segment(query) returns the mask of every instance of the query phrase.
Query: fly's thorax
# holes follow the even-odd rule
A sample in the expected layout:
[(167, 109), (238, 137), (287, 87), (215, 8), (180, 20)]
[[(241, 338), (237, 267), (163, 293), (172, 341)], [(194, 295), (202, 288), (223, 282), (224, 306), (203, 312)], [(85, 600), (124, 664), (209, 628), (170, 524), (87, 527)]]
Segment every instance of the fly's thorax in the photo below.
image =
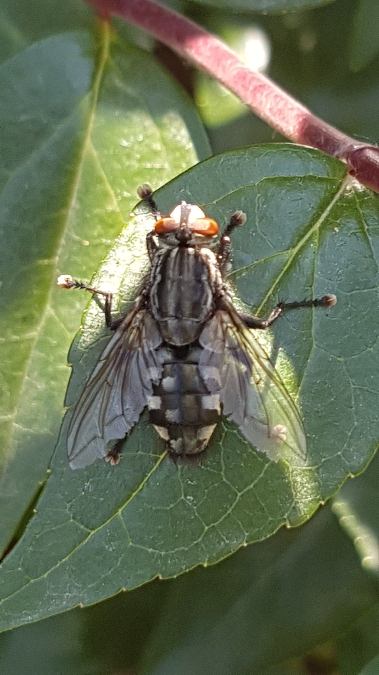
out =
[(215, 253), (207, 247), (183, 246), (172, 248), (160, 249), (156, 254), (152, 268), (151, 275), (149, 304), (152, 316), (157, 321), (162, 338), (166, 343), (179, 346), (192, 343), (198, 338), (204, 324), (214, 312), (215, 300), (223, 290), (223, 284)]
[(220, 397), (218, 393), (211, 393), (203, 380), (199, 366), (202, 350), (203, 349), (197, 343), (184, 347), (165, 347), (160, 352), (162, 367), (162, 375), (159, 383), (153, 387), (153, 395), (148, 398), (148, 403), (150, 419), (156, 430), (166, 443), (167, 449), (173, 459), (199, 455), (204, 451), (209, 442), (210, 438), (221, 415), (221, 408)]

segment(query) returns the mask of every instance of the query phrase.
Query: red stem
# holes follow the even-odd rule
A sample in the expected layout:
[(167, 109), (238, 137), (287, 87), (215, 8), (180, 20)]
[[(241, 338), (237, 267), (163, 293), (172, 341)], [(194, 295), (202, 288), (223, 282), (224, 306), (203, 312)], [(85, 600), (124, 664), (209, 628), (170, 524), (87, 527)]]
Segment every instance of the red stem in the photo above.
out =
[(363, 184), (379, 193), (379, 151), (377, 147), (357, 141), (341, 132), (314, 115), (304, 106), (294, 99), (267, 77), (248, 68), (225, 43), (190, 20), (152, 0), (86, 0), (102, 18), (109, 19), (111, 15), (117, 16), (145, 30), (185, 59), (210, 75), (239, 97), (255, 114), (273, 128), (292, 141), (317, 148), (346, 162), (350, 172), (354, 176)]

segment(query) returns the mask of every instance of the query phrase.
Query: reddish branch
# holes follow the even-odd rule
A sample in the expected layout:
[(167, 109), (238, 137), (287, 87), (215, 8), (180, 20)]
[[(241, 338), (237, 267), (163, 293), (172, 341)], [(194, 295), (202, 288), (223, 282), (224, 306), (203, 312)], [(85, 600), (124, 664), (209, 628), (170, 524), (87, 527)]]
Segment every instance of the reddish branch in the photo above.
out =
[(219, 39), (185, 17), (159, 4), (153, 0), (86, 0), (103, 19), (108, 19), (113, 15), (145, 30), (185, 59), (210, 75), (239, 97), (253, 112), (273, 128), (292, 141), (317, 148), (346, 162), (350, 172), (354, 176), (363, 184), (379, 193), (379, 150), (375, 146), (356, 141), (315, 116), (311, 112), (265, 76), (253, 71), (243, 64), (233, 51)]

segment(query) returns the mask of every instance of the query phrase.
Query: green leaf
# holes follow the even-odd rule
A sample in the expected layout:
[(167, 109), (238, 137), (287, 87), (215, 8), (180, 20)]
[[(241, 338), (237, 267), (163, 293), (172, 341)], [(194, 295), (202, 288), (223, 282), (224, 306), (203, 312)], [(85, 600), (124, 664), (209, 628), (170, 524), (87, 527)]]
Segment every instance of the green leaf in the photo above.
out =
[(374, 604), (370, 611), (364, 613), (358, 620), (354, 621), (349, 630), (343, 633), (338, 642), (338, 660), (341, 672), (345, 675), (354, 675), (362, 670), (379, 652), (379, 612), (378, 593), (373, 594)]
[(63, 3), (59, 0), (30, 0), (26, 3), (22, 0), (2, 0), (0, 8), (0, 62), (18, 53), (37, 41), (49, 37), (55, 32), (73, 31), (84, 29), (93, 30), (94, 14), (86, 3), (75, 0), (67, 0)]
[(105, 602), (84, 609), (78, 608), (0, 635), (0, 672), (9, 675), (42, 675), (108, 675), (126, 672), (135, 672), (143, 654), (151, 639), (151, 633), (155, 631), (167, 594), (175, 583), (157, 581), (140, 588), (133, 592), (121, 594)]
[[(362, 475), (352, 481), (347, 481), (333, 500), (333, 511), (339, 519), (341, 527), (351, 539), (363, 569), (370, 573), (371, 577), (379, 579), (379, 515), (378, 511), (379, 495), (379, 455), (378, 452)], [(364, 665), (379, 652), (379, 598), (377, 593), (373, 599), (375, 603), (370, 613), (365, 615), (358, 623), (354, 623), (350, 630), (341, 638), (339, 646), (339, 661), (342, 666), (342, 671), (348, 675), (360, 672)]]
[(60, 673), (58, 675), (85, 675), (85, 669), (93, 675), (104, 675), (105, 669), (105, 662), (96, 664), (94, 658), (85, 654), (82, 642), (82, 626), (83, 618), (78, 611), (53, 617), (47, 620), (26, 626), (16, 631), (12, 631), (0, 636), (0, 666), (6, 675), (19, 675), (24, 672), (33, 675)]
[(123, 226), (136, 200), (136, 187), (148, 179), (158, 186), (197, 161), (197, 152), (202, 158), (208, 151), (208, 145), (198, 118), (189, 102), (147, 54), (120, 41), (105, 24), (99, 32), (58, 35), (37, 43), (0, 66), (0, 89), (3, 95), (0, 110), (0, 227), (2, 244), (0, 254), (1, 281), (0, 318), (2, 381), (1, 393), (0, 460), (1, 483), (0, 504), (0, 545), (2, 550), (13, 536), (23, 514), (40, 490), (59, 430), (69, 371), (66, 365), (67, 353), (86, 301), (85, 295), (65, 296), (56, 287), (57, 274), (69, 269), (76, 274), (89, 278)]
[(333, 501), (333, 510), (340, 519), (340, 523), (355, 545), (363, 567), (379, 577), (379, 550), (378, 546), (379, 534), (378, 494), (379, 476), (379, 457), (377, 454), (366, 471), (354, 481), (348, 481)]
[(379, 655), (369, 663), (360, 673), (360, 675), (379, 675)]
[[(319, 511), (305, 527), (279, 531), (275, 537), (246, 548), (219, 564), (205, 570), (199, 568), (170, 582), (156, 581), (88, 608), (74, 610), (0, 635), (0, 672), (10, 675), (50, 673), (102, 675), (127, 670), (144, 674), (159, 672), (197, 675), (224, 672), (244, 675), (249, 672), (291, 675), (304, 672), (304, 654), (327, 640), (333, 649), (332, 637), (343, 634), (361, 618), (371, 622), (377, 596), (377, 585), (362, 568), (352, 545), (327, 507)], [(339, 672), (350, 675), (360, 670), (346, 667), (354, 661), (354, 653), (349, 653), (350, 659)], [(366, 662), (378, 651), (367, 652), (367, 644), (356, 645), (365, 648)], [(296, 657), (301, 663), (296, 671), (293, 661)], [(379, 633), (375, 622), (376, 640)]]
[(331, 0), (192, 0), (195, 2), (202, 5), (228, 9), (234, 11), (249, 11), (267, 13), (283, 13), (298, 10), (302, 10), (314, 8), (330, 3)]
[[(279, 299), (300, 299), (335, 292), (339, 303), (329, 311), (292, 311), (274, 325), (272, 357), (294, 395), (298, 391), (308, 438), (308, 466), (294, 467), (285, 462), (272, 463), (241, 439), (232, 425), (225, 422), (214, 434), (207, 457), (201, 467), (175, 467), (164, 456), (162, 445), (144, 415), (126, 442), (123, 460), (116, 469), (100, 462), (82, 471), (72, 472), (67, 466), (65, 443), (66, 419), (53, 465), (53, 473), (22, 541), (3, 564), (3, 600), (0, 611), (3, 629), (65, 610), (79, 603), (90, 604), (116, 593), (122, 588), (133, 588), (157, 576), (172, 577), (199, 564), (215, 563), (243, 545), (270, 536), (283, 524), (295, 526), (310, 517), (320, 502), (331, 496), (347, 476), (361, 470), (375, 451), (379, 432), (376, 410), (378, 391), (375, 374), (378, 366), (377, 334), (379, 317), (371, 309), (377, 305), (377, 201), (368, 192), (348, 189), (344, 164), (310, 149), (287, 145), (251, 147), (212, 158), (187, 171), (155, 194), (162, 212), (168, 212), (180, 199), (203, 204), (207, 213), (222, 222), (239, 207), (248, 214), (248, 224), (234, 234), (234, 280), (241, 300), (266, 315)], [(140, 208), (104, 263), (95, 281), (130, 290), (146, 260), (140, 251), (152, 219)], [(106, 338), (101, 310), (92, 302), (84, 329), (72, 347), (70, 359), (75, 365), (66, 403), (73, 403)], [(61, 294), (54, 303), (63, 317), (79, 295)], [(61, 271), (78, 274), (77, 261), (72, 256), (69, 267)]]
[(361, 0), (356, 4), (358, 5), (354, 22), (354, 26), (351, 37), (350, 44), (350, 52), (349, 65), (352, 70), (357, 71), (366, 67), (378, 54), (379, 50), (378, 39), (377, 39), (379, 27), (379, 6), (376, 0)]
[[(337, 521), (326, 506), (306, 527), (289, 532), (283, 530), (271, 539), (239, 552), (236, 556), (209, 570), (198, 570), (177, 580), (172, 587), (165, 603), (156, 629), (146, 650), (141, 670), (146, 675), (207, 675), (214, 672), (220, 675), (272, 672), (277, 674), (286, 672), (285, 663), (288, 659), (301, 658), (312, 649), (348, 627), (371, 608), (376, 601), (378, 587), (361, 568), (352, 545), (339, 526)], [(289, 672), (306, 672), (304, 667)]]

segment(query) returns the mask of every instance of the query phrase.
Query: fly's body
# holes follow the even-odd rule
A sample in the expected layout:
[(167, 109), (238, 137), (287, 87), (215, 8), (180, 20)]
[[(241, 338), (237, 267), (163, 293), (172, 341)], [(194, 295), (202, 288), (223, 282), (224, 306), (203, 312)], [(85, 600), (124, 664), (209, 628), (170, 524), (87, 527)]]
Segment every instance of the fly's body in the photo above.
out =
[(155, 229), (147, 236), (147, 247), (151, 264), (150, 274), (134, 306), (125, 316), (113, 321), (111, 315), (111, 295), (65, 276), (59, 277), (58, 284), (64, 288), (82, 288), (105, 297), (105, 315), (107, 324), (114, 332), (89, 379), (73, 411), (68, 432), (68, 450), (71, 468), (83, 467), (101, 457), (114, 464), (118, 464), (121, 443), (138, 420), (143, 409), (148, 406), (150, 421), (166, 445), (168, 454), (175, 461), (200, 457), (205, 450), (216, 426), (223, 415), (233, 421), (247, 440), (273, 460), (290, 453), (304, 462), (306, 455), (305, 435), (298, 410), (266, 354), (254, 337), (252, 329), (267, 329), (284, 310), (305, 306), (333, 306), (336, 296), (325, 296), (319, 300), (279, 304), (266, 320), (238, 313), (231, 301), (225, 279), (230, 267), (230, 233), (246, 222), (246, 215), (239, 211), (232, 215), (219, 241), (215, 239), (219, 226), (198, 207), (183, 202), (168, 216), (160, 217), (150, 187), (144, 184), (138, 193), (149, 205), (156, 219)]
[(157, 324), (164, 343), (159, 355), (162, 368), (159, 384), (153, 384), (153, 394), (148, 399), (149, 417), (156, 430), (166, 443), (170, 453), (175, 457), (197, 455), (204, 450), (221, 415), (220, 395), (210, 393), (200, 373), (201, 349), (199, 338), (205, 324), (214, 313), (218, 297), (224, 292), (222, 280), (215, 253), (190, 241), (182, 245), (176, 240), (177, 245), (171, 246), (158, 253), (151, 271), (151, 286), (148, 307)]

